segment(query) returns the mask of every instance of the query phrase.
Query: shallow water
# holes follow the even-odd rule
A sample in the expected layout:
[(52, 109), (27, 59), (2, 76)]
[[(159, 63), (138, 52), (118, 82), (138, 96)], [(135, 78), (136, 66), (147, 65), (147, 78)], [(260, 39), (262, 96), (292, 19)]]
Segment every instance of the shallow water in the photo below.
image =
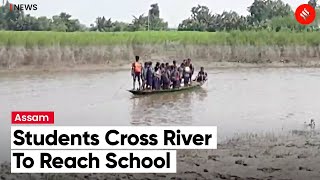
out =
[(56, 125), (159, 125), (211, 125), (218, 126), (218, 134), (220, 138), (229, 137), (237, 133), (283, 132), (290, 130), (303, 128), (305, 121), (309, 122), (311, 118), (320, 121), (320, 69), (297, 69), (293, 68), (275, 69), (243, 68), (245, 69), (217, 69), (209, 72), (209, 82), (201, 89), (189, 92), (182, 92), (142, 97), (134, 97), (125, 90), (132, 87), (131, 79), (128, 72), (85, 72), (20, 74), (10, 75), (0, 74), (0, 117), (1, 121), (0, 132), (0, 153), (0, 160), (9, 160), (10, 136), (10, 111), (29, 110), (37, 111), (44, 110), (55, 110), (55, 119)]

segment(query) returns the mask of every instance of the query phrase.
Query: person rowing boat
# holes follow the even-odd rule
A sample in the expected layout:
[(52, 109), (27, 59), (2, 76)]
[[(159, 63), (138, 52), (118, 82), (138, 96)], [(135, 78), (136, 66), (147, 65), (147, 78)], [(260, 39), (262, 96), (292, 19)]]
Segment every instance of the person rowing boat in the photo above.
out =
[(199, 72), (195, 80), (198, 82), (202, 83), (206, 81), (207, 79), (207, 74), (204, 70), (204, 67), (201, 67)]

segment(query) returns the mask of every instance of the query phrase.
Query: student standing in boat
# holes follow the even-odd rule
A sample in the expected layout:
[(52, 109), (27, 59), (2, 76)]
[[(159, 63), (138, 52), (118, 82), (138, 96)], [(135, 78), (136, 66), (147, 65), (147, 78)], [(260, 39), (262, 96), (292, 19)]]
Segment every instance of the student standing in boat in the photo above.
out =
[(184, 78), (184, 72), (185, 64), (183, 63), (181, 63), (180, 67), (178, 69), (180, 77), (180, 83), (182, 83), (182, 81)]
[(160, 75), (161, 73), (160, 82), (160, 88), (163, 88), (163, 79), (164, 81), (163, 76), (165, 72), (165, 64), (163, 63), (161, 63), (160, 68)]
[(173, 88), (179, 88), (180, 86), (180, 75), (178, 69), (178, 67), (176, 65), (176, 61), (173, 61), (173, 66), (171, 74), (171, 79), (173, 86)]
[(188, 66), (187, 65), (187, 59), (184, 59), (183, 62), (184, 67)]
[(139, 89), (141, 85), (141, 79), (142, 65), (139, 61), (139, 56), (136, 56), (135, 58), (135, 62), (132, 63), (131, 73), (133, 78), (133, 89), (135, 89), (136, 80), (138, 79), (139, 87), (138, 85)]
[(169, 77), (170, 83), (169, 88), (173, 87), (172, 76), (173, 70), (173, 68), (174, 70), (173, 65), (169, 65), (168, 69), (169, 67)]
[(188, 86), (189, 86), (190, 77), (191, 75), (191, 71), (189, 66), (185, 66), (183, 70), (184, 85), (185, 87)]
[(148, 62), (147, 70), (146, 75), (147, 73), (146, 77), (147, 89), (151, 89), (153, 84), (153, 72), (154, 74), (152, 66), (152, 62)]
[(193, 66), (190, 58), (188, 58), (187, 61), (187, 65), (190, 69), (190, 71), (189, 82), (192, 83), (192, 77), (194, 73), (194, 66)]
[(147, 74), (148, 62), (146, 62), (145, 61), (144, 66), (142, 70), (142, 89), (146, 89), (147, 85)]
[(161, 79), (162, 81), (162, 85), (163, 89), (169, 89), (170, 85), (170, 70), (169, 63), (166, 63), (163, 70)]
[(153, 83), (153, 87), (152, 89), (156, 90), (160, 90), (160, 85), (161, 75), (160, 64), (161, 63), (157, 62), (155, 68), (154, 68)]
[(177, 65), (175, 59), (173, 62), (173, 68), (177, 68)]

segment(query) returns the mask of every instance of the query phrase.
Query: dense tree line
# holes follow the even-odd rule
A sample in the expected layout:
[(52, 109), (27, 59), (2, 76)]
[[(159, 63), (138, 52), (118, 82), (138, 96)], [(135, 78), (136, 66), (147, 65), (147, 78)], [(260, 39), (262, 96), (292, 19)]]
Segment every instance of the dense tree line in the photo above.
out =
[(91, 26), (90, 30), (93, 31), (109, 32), (118, 31), (137, 31), (154, 30), (152, 31), (167, 30), (168, 28), (168, 23), (163, 21), (165, 20), (160, 18), (160, 12), (158, 4), (152, 4), (150, 9), (148, 13), (148, 15), (141, 14), (139, 17), (133, 16), (134, 19), (133, 19), (132, 23), (128, 23), (118, 22), (119, 21), (112, 22), (111, 18), (107, 19), (104, 17), (98, 17), (95, 22), (95, 24), (91, 24)]
[(60, 13), (60, 15), (53, 16), (52, 19), (50, 19), (46, 17), (39, 17), (37, 18), (30, 15), (29, 14), (25, 15), (23, 11), (10, 11), (9, 8), (9, 3), (6, 3), (6, 5), (0, 9), (0, 29), (5, 30), (26, 31), (30, 30), (35, 31), (61, 31), (66, 32), (81, 31), (86, 29), (86, 27), (85, 26), (80, 24), (79, 20), (75, 19), (71, 19), (71, 15), (70, 15), (66, 13)]
[(9, 3), (7, 2), (5, 6), (0, 8), (0, 30), (6, 30), (25, 31), (29, 30), (36, 31), (59, 31), (63, 32), (86, 31), (99, 31), (104, 32), (123, 31), (127, 31), (162, 30), (168, 30), (168, 23), (163, 21), (160, 17), (160, 13), (158, 4), (152, 4), (148, 15), (143, 14), (137, 17), (133, 16), (133, 20), (132, 23), (126, 23), (117, 21), (113, 22), (110, 18), (100, 17), (96, 18), (96, 22), (89, 27), (82, 25), (78, 19), (72, 19), (70, 15), (63, 12), (51, 18), (44, 17), (40, 17), (36, 18), (28, 14), (27, 15), (22, 11), (9, 11)]
[[(303, 26), (296, 22), (293, 11), (289, 5), (284, 3), (280, 0), (254, 0), (253, 4), (248, 8), (249, 16), (239, 16), (235, 11), (226, 12), (226, 11), (221, 14), (212, 14), (208, 7), (198, 5), (197, 7), (193, 7), (191, 11), (191, 17), (185, 20), (179, 25), (178, 30), (185, 31), (219, 31), (242, 30), (258, 30), (265, 29), (277, 31), (283, 30), (298, 31), (306, 30), (311, 29), (318, 29), (319, 22), (318, 19), (310, 26)], [(310, 0), (309, 4), (318, 10), (316, 7), (316, 0)]]
[[(293, 11), (288, 4), (286, 4), (280, 0), (255, 0), (248, 9), (249, 15), (247, 16), (242, 16), (233, 11), (227, 12), (226, 11), (220, 14), (213, 14), (208, 7), (199, 5), (191, 9), (191, 16), (180, 23), (178, 29), (180, 31), (208, 31), (213, 32), (217, 31), (244, 30), (257, 30), (266, 29), (276, 31), (284, 30), (297, 31), (319, 29), (319, 22), (318, 17), (312, 25), (308, 26), (299, 25), (295, 20)], [(34, 17), (21, 11), (9, 11), (9, 2), (3, 7), (1, 7), (0, 16), (0, 30), (7, 30), (24, 31), (28, 30), (37, 31), (59, 31), (63, 32), (86, 31), (114, 32), (117, 31), (143, 31), (150, 30), (155, 31), (164, 30), (168, 30), (168, 23), (160, 18), (160, 12), (158, 4), (152, 4), (147, 15), (142, 14), (138, 16), (133, 16), (133, 19), (131, 23), (112, 21), (111, 18), (97, 17), (95, 22), (88, 27), (82, 25), (78, 19), (72, 19), (70, 15), (63, 12), (51, 18), (43, 17)], [(318, 9), (316, 0), (309, 0), (309, 4)]]

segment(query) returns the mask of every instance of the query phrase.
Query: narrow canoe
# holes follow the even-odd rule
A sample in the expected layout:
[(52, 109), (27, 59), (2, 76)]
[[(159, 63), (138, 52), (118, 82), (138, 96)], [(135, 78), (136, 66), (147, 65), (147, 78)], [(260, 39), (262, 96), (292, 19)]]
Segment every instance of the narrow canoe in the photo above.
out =
[(160, 90), (127, 90), (130, 92), (135, 95), (147, 95), (156, 94), (165, 93), (181, 91), (192, 90), (198, 88), (200, 88), (204, 83), (193, 82), (192, 85), (186, 87), (182, 87), (174, 89)]

